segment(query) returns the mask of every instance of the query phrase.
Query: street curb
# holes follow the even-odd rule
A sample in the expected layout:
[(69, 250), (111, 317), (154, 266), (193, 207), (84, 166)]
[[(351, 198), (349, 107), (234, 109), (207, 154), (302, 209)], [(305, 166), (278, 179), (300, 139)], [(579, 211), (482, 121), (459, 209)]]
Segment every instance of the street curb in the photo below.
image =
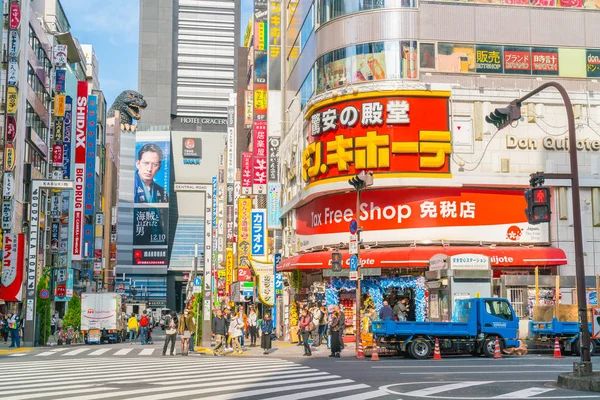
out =
[(576, 376), (572, 373), (558, 375), (557, 385), (560, 387), (573, 390), (587, 391), (594, 392), (600, 392), (600, 372), (594, 372), (593, 375), (580, 377)]
[(26, 352), (33, 350), (33, 348), (31, 348), (21, 347), (21, 348), (5, 350), (0, 350), (0, 355), (9, 354), (19, 353)]

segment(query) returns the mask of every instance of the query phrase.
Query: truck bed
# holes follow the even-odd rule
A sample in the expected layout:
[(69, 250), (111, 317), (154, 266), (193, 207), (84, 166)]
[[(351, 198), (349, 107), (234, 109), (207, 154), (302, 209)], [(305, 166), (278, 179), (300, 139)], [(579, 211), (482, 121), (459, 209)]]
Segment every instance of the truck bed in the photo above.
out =
[(417, 334), (445, 337), (450, 337), (454, 336), (461, 337), (476, 335), (469, 327), (469, 323), (449, 322), (423, 322), (393, 321), (388, 319), (384, 321), (374, 321), (372, 326), (373, 334), (380, 336), (411, 336)]
[[(542, 322), (530, 321), (530, 333), (533, 335), (549, 335), (554, 336), (575, 335), (579, 334), (579, 322), (560, 322), (555, 317), (552, 321), (546, 322)], [(588, 328), (591, 333), (591, 324), (590, 322)]]

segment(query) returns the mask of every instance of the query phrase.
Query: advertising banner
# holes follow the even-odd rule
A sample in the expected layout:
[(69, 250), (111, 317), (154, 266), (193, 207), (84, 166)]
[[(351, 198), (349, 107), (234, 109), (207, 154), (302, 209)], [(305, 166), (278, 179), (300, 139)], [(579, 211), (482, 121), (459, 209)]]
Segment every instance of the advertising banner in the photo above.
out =
[(60, 230), (60, 223), (54, 221), (51, 225), (51, 232), (50, 249), (52, 253), (57, 253), (59, 252)]
[(52, 165), (56, 167), (61, 167), (63, 164), (63, 146), (59, 144), (54, 144), (52, 148)]
[[(268, 44), (268, 26), (266, 22), (255, 22), (254, 39), (254, 49), (256, 55), (256, 51), (261, 51), (265, 52), (265, 57)], [(255, 60), (256, 62), (256, 57)]]
[[(268, 99), (267, 86), (264, 84), (254, 84), (254, 92), (253, 96), (254, 104), (254, 120), (266, 120), (267, 107)], [(257, 117), (260, 115), (262, 117)]]
[(63, 145), (63, 158), (62, 173), (64, 179), (70, 179), (71, 175), (71, 148), (72, 126), (72, 98), (68, 95), (66, 99), (65, 110), (64, 126)]
[(7, 302), (19, 302), (23, 300), (22, 291), (23, 281), (24, 259), (25, 235), (21, 234), (16, 235), (5, 233), (3, 237), (2, 245), (3, 253), (3, 262), (2, 273), (0, 283), (0, 300)]
[(261, 121), (254, 120), (253, 139), (253, 194), (263, 194), (266, 192), (267, 174), (267, 120)]
[(252, 190), (253, 194), (266, 194), (267, 178), (267, 157), (253, 157), (253, 188)]
[(281, 30), (282, 26), (281, 22), (281, 0), (271, 0), (269, 3), (269, 26), (268, 30), (269, 36), (269, 56), (268, 63), (269, 67), (268, 80), (269, 90), (281, 90), (281, 73), (280, 69), (281, 65)]
[(244, 92), (245, 96), (245, 103), (244, 122), (245, 128), (250, 128), (252, 127), (253, 119), (253, 92), (251, 91), (246, 91)]
[(242, 152), (241, 159), (241, 194), (246, 195), (251, 194), (253, 181), (252, 174), (252, 153), (248, 152)]
[(16, 156), (15, 148), (13, 144), (7, 144), (5, 145), (4, 154), (4, 171), (6, 172), (10, 172), (14, 169)]
[(8, 52), (9, 57), (18, 57), (18, 56), (20, 52), (20, 39), (19, 32), (14, 30), (9, 32), (8, 45)]
[(227, 184), (231, 184), (235, 181), (237, 149), (236, 148), (236, 141), (235, 112), (236, 108), (232, 106), (228, 106), (228, 113), (227, 141), (227, 169), (226, 167), (227, 179), (226, 177)]
[(14, 175), (11, 173), (4, 173), (3, 176), (3, 190), (2, 192), (3, 196), (3, 200), (10, 201), (13, 197), (14, 196), (15, 184)]
[(530, 74), (532, 62), (531, 61), (531, 48), (527, 47), (504, 46), (504, 73), (509, 74)]
[(17, 90), (15, 87), (9, 86), (7, 89), (7, 99), (6, 103), (7, 111), (8, 114), (13, 115), (16, 113), (18, 102), (18, 95)]
[(12, 200), (8, 200), (7, 202), (6, 200), (2, 202), (2, 222), (1, 224), (2, 230), (7, 231), (11, 231), (13, 227), (12, 224), (12, 215), (13, 213)]
[(281, 138), (277, 137), (269, 137), (268, 142), (268, 181), (272, 181), (279, 182), (279, 150)]
[(532, 47), (531, 51), (532, 53), (532, 71), (533, 75), (549, 75), (553, 76), (559, 74), (559, 61), (558, 48), (540, 48)]
[[(56, 94), (54, 98), (54, 116), (57, 117), (64, 117), (65, 111), (66, 96), (63, 94)], [(95, 97), (97, 96), (92, 96)]]
[(148, 142), (146, 141), (140, 141), (136, 143), (136, 160), (135, 165), (136, 169), (134, 179), (134, 204), (161, 204), (168, 205), (170, 174), (169, 166), (170, 164), (170, 141), (164, 141)]
[(55, 45), (53, 48), (53, 57), (54, 63), (56, 67), (65, 67), (68, 61), (67, 56), (68, 46), (59, 44), (60, 45)]
[[(461, 242), (490, 242), (512, 244), (549, 243), (548, 227), (544, 225), (528, 225), (524, 211), (526, 203), (521, 190), (491, 190), (448, 188), (428, 188), (408, 189), (365, 191), (362, 196), (359, 215), (363, 231), (361, 238), (366, 242), (379, 240), (384, 235), (400, 242), (426, 241)], [(355, 217), (356, 201), (356, 193), (342, 193), (319, 198), (298, 209), (296, 215), (296, 234), (303, 250), (319, 245), (325, 246), (348, 241), (348, 224)], [(502, 213), (498, 212), (497, 204), (502, 204)]]
[(55, 71), (55, 91), (60, 93), (65, 91), (66, 85), (66, 70), (62, 69), (59, 69)]
[(309, 121), (307, 134), (309, 143), (301, 154), (303, 179), (308, 183), (352, 175), (367, 169), (373, 171), (375, 176), (380, 175), (385, 177), (404, 176), (426, 177), (429, 173), (431, 177), (450, 176), (451, 134), (449, 130), (448, 103), (449, 92), (423, 92), (423, 96), (407, 97), (395, 96), (343, 101), (320, 108), (308, 116)]
[(87, 142), (86, 161), (85, 194), (85, 207), (84, 214), (87, 216), (93, 216), (94, 214), (95, 191), (96, 149), (97, 123), (97, 96), (89, 96), (88, 99), (87, 135), (86, 144)]
[(13, 30), (15, 30), (19, 27), (21, 19), (21, 12), (20, 7), (18, 1), (12, 1), (10, 4), (10, 9), (9, 28)]
[(83, 238), (85, 183), (86, 148), (87, 124), (88, 84), (84, 81), (79, 81), (77, 89), (76, 110), (75, 162), (74, 187), (73, 227), (72, 260), (78, 261), (82, 260), (83, 242)]
[(54, 128), (51, 136), (52, 140), (56, 141), (60, 141), (62, 142), (64, 138), (64, 119), (62, 118), (55, 118), (54, 121)]
[(260, 209), (251, 211), (252, 224), (251, 222), (252, 235), (251, 233), (252, 247), (252, 256), (266, 256), (266, 210)]
[(167, 246), (168, 220), (168, 208), (144, 208), (138, 207), (134, 209), (134, 246)]
[(7, 116), (6, 121), (6, 133), (5, 138), (6, 142), (12, 142), (15, 140), (16, 134), (16, 120), (14, 116)]
[(18, 84), (19, 66), (18, 61), (16, 58), (12, 58), (9, 60), (8, 69), (8, 76), (7, 81), (8, 85), (13, 86), (17, 86)]
[(226, 247), (228, 248), (233, 246), (234, 236), (235, 236), (234, 229), (234, 221), (235, 217), (234, 210), (234, 206), (232, 205), (228, 205), (227, 208), (227, 212), (226, 235)]
[(234, 259), (233, 250), (228, 248), (227, 250), (226, 248), (226, 292), (228, 296), (230, 293), (230, 286), (233, 282)]
[(250, 259), (252, 252), (251, 234), (252, 202), (251, 198), (240, 198), (238, 201), (238, 229), (237, 252), (237, 261), (238, 269), (244, 267), (248, 268), (251, 264)]
[(267, 229), (280, 229), (280, 204), (281, 188), (281, 184), (279, 183), (270, 182), (268, 185), (267, 202)]
[(479, 45), (476, 45), (476, 73), (503, 73), (503, 46)]
[(253, 138), (253, 157), (267, 157), (267, 121), (254, 121)]
[(267, 82), (268, 64), (268, 60), (267, 51), (263, 51), (255, 50), (254, 57), (254, 84), (266, 84)]
[[(275, 294), (278, 295), (282, 295), (283, 291), (283, 274), (281, 273), (275, 272), (274, 280)], [(277, 268), (282, 258), (281, 254), (275, 254), (274, 257), (274, 270), (277, 271)]]
[(274, 279), (274, 275), (272, 272), (268, 274), (260, 274), (258, 277), (258, 297), (260, 302), (268, 306), (273, 306), (274, 304), (275, 284)]
[(592, 50), (588, 49), (586, 52), (586, 65), (587, 77), (593, 77), (595, 78), (600, 77), (600, 50)]

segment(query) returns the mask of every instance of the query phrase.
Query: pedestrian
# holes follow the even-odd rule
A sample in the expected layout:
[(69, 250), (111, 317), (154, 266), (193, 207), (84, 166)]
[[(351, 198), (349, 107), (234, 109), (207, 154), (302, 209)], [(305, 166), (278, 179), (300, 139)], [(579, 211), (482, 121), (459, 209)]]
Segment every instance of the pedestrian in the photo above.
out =
[(141, 344), (144, 345), (148, 344), (148, 328), (150, 321), (148, 317), (147, 312), (148, 311), (144, 310), (139, 322), (139, 324), (140, 328), (139, 328), (141, 340)]
[(239, 306), (239, 312), (243, 321), (241, 329), (242, 331), (242, 335), (240, 338), (240, 343), (242, 348), (244, 347), (245, 341), (245, 336), (248, 331), (247, 326), (247, 316), (244, 312), (244, 308), (243, 306)]
[(224, 316), (226, 323), (226, 329), (225, 346), (225, 350), (230, 350), (231, 348), (231, 336), (229, 333), (229, 328), (231, 321), (231, 311), (230, 307), (227, 306), (224, 311)]
[(8, 327), (11, 340), (10, 348), (15, 347), (20, 348), (20, 340), (19, 331), (21, 327), (21, 319), (18, 313), (12, 313), (8, 319)]
[(54, 334), (56, 331), (57, 322), (57, 318), (56, 316), (52, 316), (51, 321), (51, 335), (55, 335)]
[(4, 344), (7, 344), (9, 334), (8, 321), (8, 314), (4, 315), (0, 315), (0, 334), (4, 342)]
[(398, 321), (405, 321), (407, 320), (408, 312), (408, 300), (406, 297), (402, 297), (400, 301), (396, 303), (396, 304), (393, 309), (394, 314), (397, 318)]
[(166, 357), (166, 352), (170, 342), (170, 355), (174, 356), (176, 338), (177, 334), (178, 320), (176, 312), (172, 311), (169, 316), (168, 314), (165, 319), (164, 326), (166, 327), (165, 332), (166, 336), (165, 337), (165, 341), (162, 354)]
[(178, 332), (181, 336), (182, 356), (188, 356), (189, 352), (191, 333), (195, 331), (195, 325), (190, 312), (189, 309), (185, 308), (183, 316), (178, 320)]
[(301, 312), (301, 316), (299, 322), (299, 326), (304, 346), (304, 356), (310, 356), (312, 355), (309, 342), (308, 341), (309, 335), (312, 330), (312, 318), (309, 314), (308, 309), (303, 309)]
[(137, 319), (135, 315), (136, 314), (132, 314), (128, 320), (127, 327), (128, 327), (128, 331), (130, 344), (131, 346), (135, 342), (138, 332), (138, 328), (139, 328)]
[(339, 318), (339, 332), (340, 348), (342, 351), (345, 347), (344, 343), (344, 339), (346, 327), (345, 320), (345, 316), (344, 312), (339, 308), (341, 307), (336, 305), (335, 308), (338, 314)]
[(234, 350), (234, 354), (242, 354), (240, 342), (240, 338), (243, 333), (243, 321), (242, 312), (238, 310), (238, 313), (232, 316), (229, 328), (229, 332), (232, 339), (233, 348)]
[(319, 344), (323, 344), (322, 343), (323, 340), (327, 341), (327, 313), (326, 309), (324, 305), (321, 305), (320, 309), (321, 313), (321, 317), (319, 320), (318, 326)]
[(330, 333), (331, 353), (330, 357), (335, 357), (339, 358), (341, 349), (340, 342), (340, 333), (339, 333), (341, 326), (340, 316), (340, 312), (336, 308), (333, 312), (329, 328)]
[(222, 350), (225, 344), (225, 340), (227, 331), (227, 325), (221, 309), (216, 309), (216, 316), (212, 322), (212, 335), (215, 339), (215, 346), (213, 352), (213, 356), (223, 355)]
[(313, 340), (313, 344), (316, 348), (317, 347), (321, 345), (320, 326), (320, 322), (322, 318), (322, 312), (316, 304), (313, 308), (312, 313), (312, 321), (314, 328), (311, 333)]
[(261, 346), (264, 355), (268, 355), (272, 345), (273, 322), (269, 313), (265, 314), (260, 326), (261, 330)]
[[(298, 331), (297, 337), (298, 335), (298, 341), (297, 346), (303, 346), (303, 340), (301, 332), (300, 323), (300, 318), (298, 318)], [(299, 307), (299, 312), (301, 316), (303, 309), (302, 307)]]
[(258, 317), (255, 311), (254, 306), (250, 306), (250, 311), (248, 315), (248, 327), (250, 335), (251, 342), (250, 347), (256, 347), (257, 336), (258, 332)]
[(393, 309), (388, 305), (390, 304), (386, 301), (383, 302), (383, 307), (380, 309), (379, 314), (379, 319), (383, 321), (383, 320), (390, 319), (394, 319), (394, 314)]
[[(195, 336), (196, 330), (192, 331), (190, 339), (190, 344), (189, 351), (193, 353), (195, 352)], [(190, 313), (192, 316), (192, 320), (194, 324), (195, 328), (197, 326), (196, 323), (196, 319), (193, 311), (190, 308)]]

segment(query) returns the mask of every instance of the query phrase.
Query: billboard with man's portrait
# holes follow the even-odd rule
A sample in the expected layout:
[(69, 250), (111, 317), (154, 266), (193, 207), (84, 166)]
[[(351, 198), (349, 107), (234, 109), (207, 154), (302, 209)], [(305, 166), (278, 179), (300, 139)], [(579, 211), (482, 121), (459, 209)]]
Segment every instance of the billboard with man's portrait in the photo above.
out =
[(136, 156), (134, 178), (134, 201), (136, 204), (143, 203), (147, 204), (164, 203), (168, 203), (170, 174), (170, 142), (166, 141), (159, 141), (153, 142), (141, 141), (136, 143)]

